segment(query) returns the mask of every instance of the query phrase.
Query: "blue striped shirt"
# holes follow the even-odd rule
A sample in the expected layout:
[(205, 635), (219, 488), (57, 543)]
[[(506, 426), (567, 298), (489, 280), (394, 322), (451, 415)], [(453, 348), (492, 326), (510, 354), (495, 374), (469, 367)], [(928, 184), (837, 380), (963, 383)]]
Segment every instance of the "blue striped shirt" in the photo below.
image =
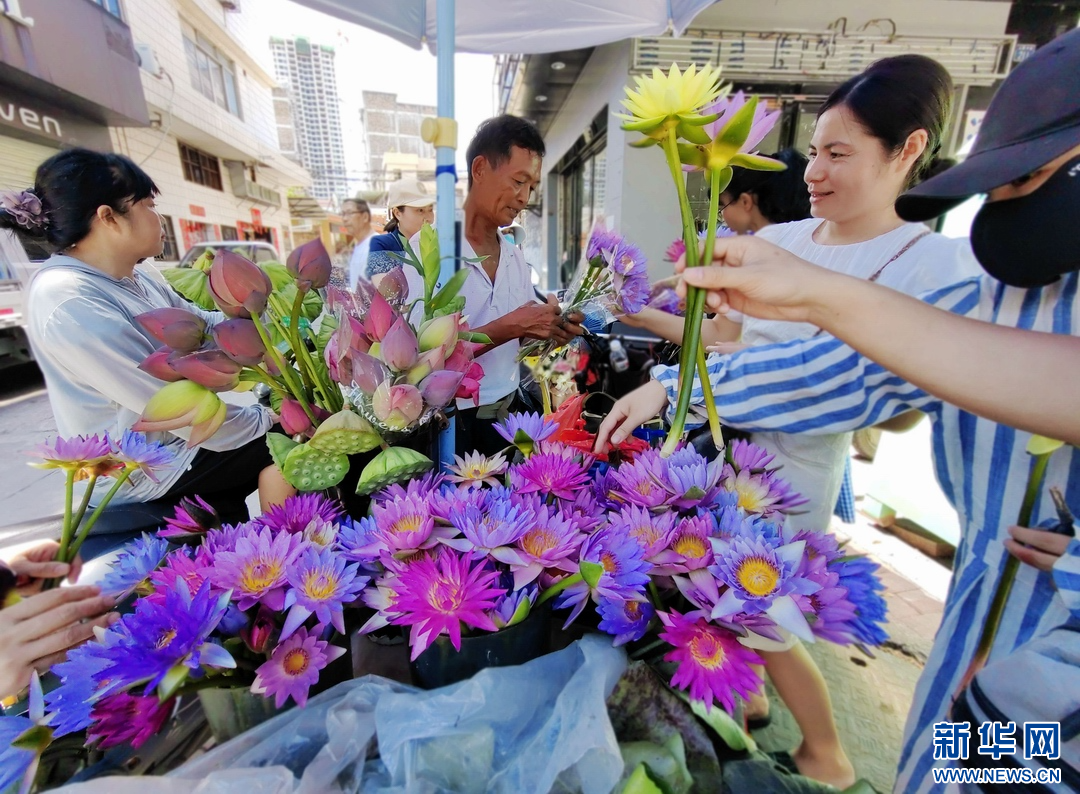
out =
[[(719, 413), (727, 425), (752, 432), (833, 433), (867, 427), (913, 408), (928, 412), (933, 422), (933, 464), (942, 489), (959, 514), (962, 531), (942, 624), (921, 679), (906, 726), (896, 790), (903, 792), (935, 791), (929, 770), (933, 767), (932, 724), (946, 717), (954, 692), (973, 654), (995, 586), (1008, 556), (1003, 544), (1009, 525), (1016, 523), (1032, 461), (1025, 448), (1031, 435), (973, 415), (939, 400), (884, 369), (834, 337), (824, 335), (812, 339), (748, 349), (730, 356), (710, 356), (708, 370)], [(1007, 287), (984, 275), (923, 296), (927, 302), (957, 314), (1005, 326), (1077, 336), (1078, 273), (1069, 274), (1051, 286), (1029, 290)], [(1061, 558), (1057, 591), (1049, 574), (1021, 565), (991, 656), (991, 662), (1063, 622), (1080, 601), (1080, 562), (1073, 553)], [(1073, 447), (1062, 448), (1052, 456), (1032, 524), (1055, 517), (1049, 486), (1061, 487), (1070, 506), (1080, 505), (1080, 458)], [(666, 387), (673, 403), (677, 387), (678, 369), (657, 366), (652, 375)], [(699, 381), (694, 392), (696, 404), (702, 401)], [(1055, 384), (1033, 384), (1031, 388), (1053, 388)]]

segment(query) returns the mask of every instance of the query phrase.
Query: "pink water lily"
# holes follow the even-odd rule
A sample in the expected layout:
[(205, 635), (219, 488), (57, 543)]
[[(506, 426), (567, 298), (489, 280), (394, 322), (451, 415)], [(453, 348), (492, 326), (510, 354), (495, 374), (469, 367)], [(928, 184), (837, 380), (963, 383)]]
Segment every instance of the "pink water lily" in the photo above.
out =
[(195, 313), (177, 307), (164, 307), (140, 314), (135, 317), (136, 321), (159, 342), (175, 351), (188, 352), (197, 350), (203, 343), (206, 332), (206, 321)]
[(217, 252), (209, 272), (208, 286), (214, 301), (225, 314), (231, 317), (249, 317), (253, 314), (260, 314), (265, 310), (268, 298), (273, 290), (272, 282), (266, 272), (244, 257), (223, 249)]
[(239, 376), (242, 366), (233, 360), (221, 350), (211, 349), (188, 354), (176, 358), (170, 362), (173, 369), (183, 377), (214, 391), (228, 391), (236, 388), (239, 382)]
[(380, 347), (380, 359), (396, 372), (404, 372), (413, 366), (418, 358), (418, 342), (415, 332), (403, 317), (398, 317), (383, 338)]
[(170, 362), (175, 356), (174, 351), (167, 347), (161, 347), (148, 356), (138, 365), (139, 369), (163, 381), (172, 382), (181, 380), (185, 378), (173, 368)]
[(296, 248), (289, 256), (286, 263), (286, 270), (296, 279), (298, 288), (303, 291), (322, 288), (329, 282), (332, 266), (330, 258), (321, 240), (317, 238)]
[(256, 367), (262, 363), (266, 354), (266, 349), (255, 325), (250, 319), (236, 318), (217, 324), (213, 330), (213, 337), (218, 346), (234, 361), (244, 366)]
[(406, 384), (391, 386), (387, 380), (375, 390), (372, 399), (372, 409), (379, 420), (389, 428), (403, 431), (417, 421), (423, 411), (424, 401), (420, 390), (413, 386)]

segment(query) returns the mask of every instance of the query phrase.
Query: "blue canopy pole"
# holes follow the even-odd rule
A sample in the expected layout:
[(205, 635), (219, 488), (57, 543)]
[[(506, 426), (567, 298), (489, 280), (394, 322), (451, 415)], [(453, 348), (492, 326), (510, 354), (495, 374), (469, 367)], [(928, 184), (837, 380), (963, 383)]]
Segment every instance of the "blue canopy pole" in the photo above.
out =
[[(436, 148), (437, 216), (437, 227), (441, 260), (440, 283), (445, 284), (457, 268), (455, 254), (457, 250), (455, 192), (456, 174), (455, 165), (456, 129), (452, 146), (441, 145)], [(454, 119), (454, 110), (455, 0), (436, 0), (437, 84), (437, 111), (440, 119)], [(439, 454), (441, 467), (445, 469), (454, 463), (455, 443), (455, 419), (451, 417), (448, 428), (440, 434)]]

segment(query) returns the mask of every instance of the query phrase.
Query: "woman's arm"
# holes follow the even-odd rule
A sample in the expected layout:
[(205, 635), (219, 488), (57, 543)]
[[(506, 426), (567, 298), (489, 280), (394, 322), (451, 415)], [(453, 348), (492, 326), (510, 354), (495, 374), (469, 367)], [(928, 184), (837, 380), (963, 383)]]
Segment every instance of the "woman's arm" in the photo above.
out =
[(819, 268), (765, 242), (749, 238), (732, 238), (716, 241), (715, 266), (685, 271), (684, 282), (709, 289), (708, 305), (719, 312), (730, 308), (757, 317), (805, 322), (819, 326), (891, 372), (944, 401), (999, 423), (1080, 445), (1080, 411), (1076, 411), (1076, 395), (1080, 393), (1080, 339), (1072, 336), (1028, 331), (996, 325), (954, 314), (887, 288)]
[[(619, 320), (632, 327), (645, 329), (660, 337), (676, 344), (682, 344), (684, 323), (684, 318), (658, 309), (646, 307), (636, 314), (618, 316)], [(741, 334), (741, 324), (732, 321), (719, 314), (711, 318), (705, 318), (702, 324), (701, 337), (703, 345), (709, 346), (724, 342), (733, 342), (739, 339)]]

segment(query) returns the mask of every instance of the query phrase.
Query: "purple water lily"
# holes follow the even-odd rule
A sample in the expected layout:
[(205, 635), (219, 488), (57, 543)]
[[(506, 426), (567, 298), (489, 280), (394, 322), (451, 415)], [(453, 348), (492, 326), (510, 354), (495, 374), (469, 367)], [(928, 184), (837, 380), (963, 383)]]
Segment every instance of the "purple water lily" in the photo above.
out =
[(656, 613), (651, 603), (647, 601), (629, 600), (613, 598), (601, 598), (598, 602), (598, 612), (601, 618), (599, 625), (600, 630), (615, 636), (613, 644), (616, 648), (628, 642), (639, 640), (646, 634), (650, 622)]
[(216, 551), (207, 577), (218, 588), (232, 591), (233, 599), (241, 609), (247, 610), (259, 602), (274, 610), (283, 610), (287, 585), (287, 574), (293, 561), (308, 545), (300, 535), (268, 528), (250, 529), (237, 535), (233, 551)]
[(289, 610), (280, 637), (285, 640), (313, 614), (320, 625), (332, 625), (341, 633), (345, 632), (342, 609), (344, 604), (353, 602), (368, 583), (369, 578), (357, 575), (357, 565), (348, 565), (346, 560), (329, 549), (308, 549), (290, 565), (287, 578), (289, 587), (285, 597), (284, 608)]
[(533, 512), (516, 506), (508, 499), (489, 502), (484, 510), (471, 506), (451, 518), (453, 526), (461, 532), (463, 537), (443, 539), (443, 543), (462, 552), (477, 552), (505, 564), (523, 566), (528, 564), (512, 546), (532, 527), (535, 517)]

